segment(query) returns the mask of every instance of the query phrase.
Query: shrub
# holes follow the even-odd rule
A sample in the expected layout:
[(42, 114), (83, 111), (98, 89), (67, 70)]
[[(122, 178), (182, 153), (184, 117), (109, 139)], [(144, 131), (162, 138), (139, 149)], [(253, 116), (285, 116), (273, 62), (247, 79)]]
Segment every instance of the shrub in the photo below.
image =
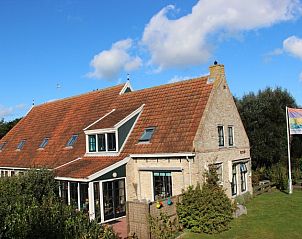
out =
[(251, 192), (247, 192), (243, 194), (236, 197), (235, 199), (235, 203), (237, 203), (241, 205), (246, 205), (250, 200), (251, 202), (252, 196), (250, 193)]
[(277, 164), (272, 166), (270, 170), (268, 170), (269, 179), (271, 180), (271, 181), (276, 183), (276, 187), (281, 190), (286, 190), (288, 186), (288, 170), (287, 166), (281, 163), (277, 163)]
[(153, 238), (160, 239), (170, 239), (175, 238), (179, 228), (177, 220), (177, 218), (172, 219), (171, 217), (167, 216), (167, 214), (161, 212), (159, 217), (152, 217), (150, 214), (148, 219), (152, 236)]
[(201, 189), (199, 184), (195, 188), (189, 187), (187, 191), (183, 195), (182, 202), (177, 205), (177, 212), (179, 220), (183, 227), (188, 229), (193, 232), (200, 233), (202, 232), (211, 234), (220, 232), (228, 229), (230, 221), (233, 219), (233, 215), (234, 207), (231, 201), (227, 196), (224, 191), (217, 183), (218, 179), (216, 173), (214, 169), (210, 169), (210, 173), (206, 173), (206, 181)]
[(98, 239), (103, 238), (110, 239), (114, 239), (118, 238), (111, 228), (107, 228), (100, 225), (95, 221), (90, 221), (87, 215), (80, 211), (78, 213), (73, 207), (63, 204), (56, 194), (58, 186), (53, 174), (47, 170), (33, 170), (23, 175), (14, 176), (10, 178), (0, 178), (0, 238), (23, 238), (27, 239), (34, 238), (44, 238), (67, 239), (71, 238), (82, 239)]

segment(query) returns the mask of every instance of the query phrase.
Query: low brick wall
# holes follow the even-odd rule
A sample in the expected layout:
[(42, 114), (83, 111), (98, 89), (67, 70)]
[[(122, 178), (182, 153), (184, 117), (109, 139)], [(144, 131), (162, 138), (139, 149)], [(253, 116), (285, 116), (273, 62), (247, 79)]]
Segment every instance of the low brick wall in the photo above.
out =
[(131, 202), (127, 202), (127, 215), (128, 231), (128, 235), (132, 235), (134, 234), (140, 239), (148, 239), (152, 238), (151, 234), (148, 220), (148, 216), (156, 217), (160, 216), (160, 213), (164, 213), (168, 216), (173, 219), (177, 217), (176, 208), (176, 204), (181, 201), (181, 196), (172, 196), (171, 199), (173, 203), (172, 205), (168, 205), (166, 200), (161, 200), (163, 205), (160, 209), (156, 208), (156, 202), (148, 203), (129, 201)]

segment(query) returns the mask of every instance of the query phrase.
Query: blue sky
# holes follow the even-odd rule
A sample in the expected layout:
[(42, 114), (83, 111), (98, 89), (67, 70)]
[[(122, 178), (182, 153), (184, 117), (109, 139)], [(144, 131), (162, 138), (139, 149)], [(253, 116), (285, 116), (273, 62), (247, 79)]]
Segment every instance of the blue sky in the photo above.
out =
[(251, 1), (233, 0), (228, 1), (220, 0), (170, 0), (157, 1), (151, 0), (106, 1), (92, 0), (87, 1), (81, 0), (0, 0), (0, 79), (1, 83), (0, 104), (0, 117), (7, 121), (24, 116), (31, 106), (34, 99), (36, 105), (42, 103), (115, 85), (126, 81), (129, 72), (133, 88), (140, 89), (207, 74), (209, 66), (216, 60), (225, 66), (228, 83), (233, 94), (238, 97), (251, 91), (255, 92), (268, 86), (275, 87), (280, 86), (287, 89), (293, 96), (299, 105), (302, 105), (302, 2), (298, 0), (255, 0)]

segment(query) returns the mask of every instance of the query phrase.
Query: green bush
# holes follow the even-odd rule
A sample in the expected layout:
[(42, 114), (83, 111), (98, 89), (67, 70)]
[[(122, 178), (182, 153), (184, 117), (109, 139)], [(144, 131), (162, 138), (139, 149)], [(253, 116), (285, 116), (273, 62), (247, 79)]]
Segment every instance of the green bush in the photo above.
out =
[(96, 221), (90, 221), (87, 215), (76, 210), (70, 206), (63, 204), (56, 194), (58, 187), (53, 174), (47, 170), (32, 170), (23, 175), (14, 176), (10, 178), (0, 178), (0, 238), (14, 238), (18, 239), (44, 238), (67, 239), (71, 238), (82, 239), (114, 239), (118, 238), (111, 228), (107, 228), (99, 225)]
[(243, 194), (236, 197), (235, 199), (235, 203), (237, 203), (241, 205), (245, 205), (250, 201), (252, 200), (252, 194), (251, 196), (250, 192), (247, 192)]
[(272, 166), (271, 168), (267, 170), (267, 173), (271, 182), (275, 182), (276, 183), (276, 187), (281, 190), (286, 190), (288, 187), (288, 166), (283, 163), (277, 163), (277, 164)]
[(206, 174), (206, 181), (203, 186), (197, 185), (196, 188), (190, 187), (188, 189), (183, 195), (182, 201), (177, 206), (177, 212), (179, 220), (183, 227), (193, 232), (197, 233), (201, 233), (201, 232), (210, 234), (214, 233), (218, 233), (225, 230), (229, 229), (229, 224), (233, 217), (234, 207), (231, 201), (227, 196), (224, 191), (217, 183), (218, 179), (215, 170), (210, 168), (210, 172)]
[(179, 230), (179, 226), (176, 218), (173, 219), (166, 214), (161, 212), (159, 217), (152, 217), (150, 214), (148, 219), (152, 236), (153, 238), (158, 239), (170, 239), (175, 238)]

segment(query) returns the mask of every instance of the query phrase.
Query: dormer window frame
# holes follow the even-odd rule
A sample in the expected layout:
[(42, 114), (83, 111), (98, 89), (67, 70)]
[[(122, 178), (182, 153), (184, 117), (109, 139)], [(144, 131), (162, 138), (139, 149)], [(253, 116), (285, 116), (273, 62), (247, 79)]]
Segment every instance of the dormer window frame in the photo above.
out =
[(156, 126), (148, 126), (150, 127), (146, 127), (143, 132), (141, 136), (138, 141), (138, 143), (150, 143), (153, 136), (156, 130)]
[[(117, 129), (111, 128), (109, 129), (103, 129), (93, 130), (89, 130), (85, 132), (86, 138), (86, 154), (94, 156), (94, 155), (98, 156), (116, 154), (119, 152), (118, 143), (118, 133)], [(115, 134), (115, 150), (109, 150), (108, 134), (110, 134), (113, 133)], [(105, 135), (105, 150), (99, 150), (99, 136), (97, 135)], [(89, 136), (95, 136), (95, 151), (91, 151), (90, 148)]]
[(45, 137), (42, 141), (40, 145), (39, 144), (39, 149), (43, 149), (48, 145), (50, 137), (49, 139), (49, 137)]
[[(93, 129), (89, 129), (106, 117), (115, 111), (115, 109), (113, 109), (108, 113), (103, 116), (85, 128), (83, 130), (85, 135), (86, 147), (86, 151), (85, 156), (118, 156), (123, 149), (129, 136), (131, 133), (139, 117), (143, 110), (143, 108), (145, 104), (142, 104), (141, 106), (129, 114), (129, 115), (122, 119), (113, 126), (109, 128)], [(133, 117), (137, 117), (136, 118), (128, 132), (128, 134), (125, 139), (123, 136), (119, 139), (119, 129), (127, 122), (133, 118)], [(106, 151), (99, 151), (98, 148), (98, 139), (97, 135), (101, 135), (99, 134), (105, 134)], [(115, 150), (109, 150), (108, 139), (108, 134), (109, 134), (114, 132), (115, 136)], [(94, 152), (90, 152), (89, 147), (89, 135), (95, 135), (96, 140), (95, 145), (96, 151)], [(124, 140), (122, 144), (120, 144), (120, 140)]]
[(17, 146), (16, 151), (21, 151), (23, 148), (26, 142), (26, 139), (21, 139), (23, 140), (20, 140)]
[(0, 144), (0, 152), (2, 152), (7, 143), (6, 141)]
[(72, 134), (72, 135), (68, 140), (65, 146), (65, 148), (73, 148), (74, 146), (74, 145), (78, 139), (79, 135), (80, 134)]

